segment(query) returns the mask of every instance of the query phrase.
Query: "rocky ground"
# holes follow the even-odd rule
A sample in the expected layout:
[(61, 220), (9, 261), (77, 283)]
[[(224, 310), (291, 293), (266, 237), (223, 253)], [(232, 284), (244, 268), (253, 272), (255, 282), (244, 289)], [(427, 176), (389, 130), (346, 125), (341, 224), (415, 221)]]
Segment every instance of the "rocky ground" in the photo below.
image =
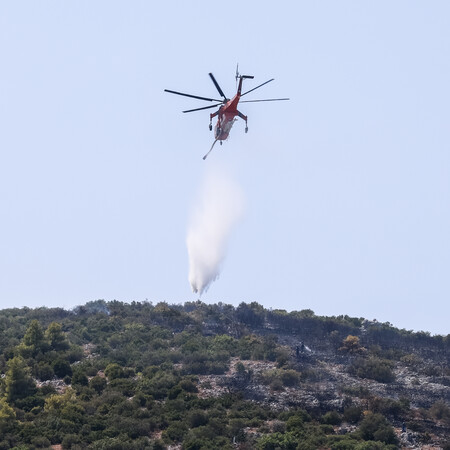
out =
[[(369, 403), (375, 399), (385, 399), (398, 400), (404, 398), (409, 400), (411, 417), (419, 431), (407, 430), (402, 433), (402, 423), (392, 418), (392, 423), (398, 435), (402, 449), (441, 449), (450, 439), (450, 426), (439, 421), (427, 420), (420, 412), (431, 407), (435, 402), (442, 401), (450, 405), (450, 387), (440, 382), (439, 377), (424, 375), (399, 362), (394, 367), (395, 381), (388, 383), (381, 383), (374, 380), (360, 378), (350, 375), (348, 369), (349, 359), (330, 352), (317, 353), (307, 347), (297, 358), (294, 345), (286, 346), (291, 355), (290, 366), (302, 374), (301, 381), (293, 386), (273, 386), (263, 383), (264, 374), (277, 369), (277, 363), (269, 361), (242, 361), (238, 358), (233, 358), (228, 372), (223, 375), (208, 375), (199, 377), (199, 397), (219, 396), (232, 392), (241, 392), (245, 398), (261, 403), (274, 410), (282, 410), (294, 407), (304, 408), (309, 411), (316, 409), (342, 411), (345, 401), (369, 409)], [(352, 425), (343, 423), (335, 433), (352, 432)], [(237, 367), (238, 363), (243, 363), (246, 373), (238, 372)], [(424, 434), (428, 442), (424, 444)]]

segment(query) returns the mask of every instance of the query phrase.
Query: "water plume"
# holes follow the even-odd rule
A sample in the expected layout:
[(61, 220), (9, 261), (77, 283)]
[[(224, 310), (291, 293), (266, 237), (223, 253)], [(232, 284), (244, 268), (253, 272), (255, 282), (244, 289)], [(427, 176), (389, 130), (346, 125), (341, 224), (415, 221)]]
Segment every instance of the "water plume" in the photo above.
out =
[(227, 245), (231, 232), (242, 215), (244, 207), (244, 198), (241, 189), (231, 176), (222, 169), (213, 169), (209, 168), (193, 207), (187, 233), (187, 245), (189, 260), (189, 279), (193, 292), (201, 294), (207, 290), (213, 281), (217, 279), (220, 273), (222, 264), (225, 258)]

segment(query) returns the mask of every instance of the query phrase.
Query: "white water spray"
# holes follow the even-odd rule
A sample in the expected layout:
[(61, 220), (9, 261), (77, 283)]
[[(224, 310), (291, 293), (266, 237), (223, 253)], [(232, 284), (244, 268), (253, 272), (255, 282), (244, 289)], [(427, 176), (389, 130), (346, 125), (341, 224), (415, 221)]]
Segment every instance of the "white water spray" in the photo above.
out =
[(244, 207), (244, 197), (240, 188), (230, 175), (225, 174), (224, 170), (213, 169), (209, 171), (206, 175), (196, 202), (192, 212), (187, 234), (187, 245), (189, 260), (189, 279), (193, 292), (201, 294), (207, 290), (213, 281), (217, 279), (220, 273), (222, 263), (226, 254), (227, 242), (234, 227), (242, 215)]

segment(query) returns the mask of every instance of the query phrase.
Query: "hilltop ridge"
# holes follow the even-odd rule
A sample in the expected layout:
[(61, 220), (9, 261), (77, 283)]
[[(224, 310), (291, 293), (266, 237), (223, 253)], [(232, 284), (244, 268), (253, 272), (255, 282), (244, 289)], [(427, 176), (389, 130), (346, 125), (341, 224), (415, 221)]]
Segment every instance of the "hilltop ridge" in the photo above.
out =
[(390, 324), (346, 316), (322, 317), (309, 310), (296, 311), (270, 310), (255, 302), (234, 306), (222, 303), (209, 305), (199, 301), (176, 305), (96, 300), (69, 311), (61, 308), (7, 309), (0, 311), (0, 369), (1, 377), (0, 424), (0, 448), (46, 448), (57, 445), (67, 448), (180, 448), (191, 449), (236, 448), (329, 449), (450, 448), (450, 337), (397, 329)]

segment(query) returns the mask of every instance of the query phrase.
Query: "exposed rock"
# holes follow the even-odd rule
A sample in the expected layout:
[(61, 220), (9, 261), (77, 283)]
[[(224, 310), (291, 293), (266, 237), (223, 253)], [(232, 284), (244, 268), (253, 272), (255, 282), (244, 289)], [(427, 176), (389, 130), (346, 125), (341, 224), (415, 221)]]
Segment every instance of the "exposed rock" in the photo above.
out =
[(62, 379), (55, 378), (51, 380), (42, 381), (36, 380), (36, 385), (38, 388), (42, 388), (44, 386), (51, 386), (55, 389), (58, 394), (62, 394), (67, 390), (68, 386)]

